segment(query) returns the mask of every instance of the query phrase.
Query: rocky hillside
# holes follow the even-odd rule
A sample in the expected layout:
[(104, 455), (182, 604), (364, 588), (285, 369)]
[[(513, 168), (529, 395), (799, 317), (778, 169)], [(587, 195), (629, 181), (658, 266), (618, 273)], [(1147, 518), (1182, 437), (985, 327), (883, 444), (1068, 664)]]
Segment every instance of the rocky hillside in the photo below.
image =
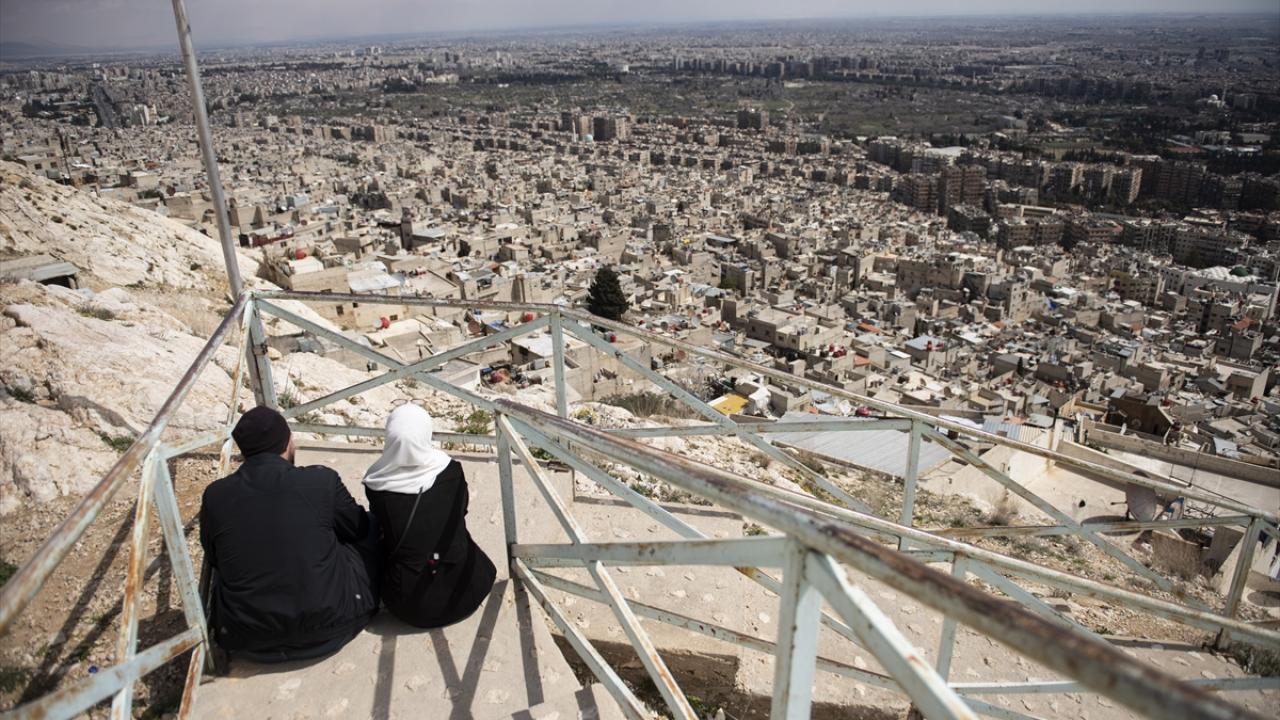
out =
[[(100, 197), (32, 175), (16, 164), (0, 161), (0, 255), (24, 255), (47, 253), (73, 263), (90, 276), (87, 284), (95, 289), (108, 285), (196, 290), (200, 292), (225, 291), (222, 254), (218, 241), (164, 216), (112, 199)], [(257, 271), (256, 257), (240, 253), (242, 274), (253, 277)]]
[[(155, 213), (52, 183), (5, 162), (0, 169), (0, 257), (47, 253), (76, 264), (82, 270), (80, 291), (29, 283), (0, 283), (0, 515), (62, 495), (81, 493), (93, 485), (148, 423), (182, 376), (229, 305), (217, 241)], [(230, 345), (218, 354), (170, 425), (167, 441), (214, 428), (227, 419), (235, 351)], [(276, 384), (281, 393), (302, 400), (366, 379), (369, 375), (315, 355), (295, 355), (277, 364)], [(320, 419), (338, 424), (380, 424), (397, 392), (389, 386), (337, 407)], [(258, 270), (254, 258), (241, 255), (241, 268), (247, 278)], [(319, 317), (294, 302), (286, 305), (320, 323)]]

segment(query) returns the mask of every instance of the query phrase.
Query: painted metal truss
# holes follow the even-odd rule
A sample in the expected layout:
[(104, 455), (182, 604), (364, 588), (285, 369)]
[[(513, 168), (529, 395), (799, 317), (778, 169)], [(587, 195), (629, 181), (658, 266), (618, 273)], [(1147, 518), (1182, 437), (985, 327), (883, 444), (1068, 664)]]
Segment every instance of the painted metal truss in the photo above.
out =
[[(1030, 717), (975, 696), (1098, 692), (1150, 718), (1244, 718), (1252, 715), (1209, 691), (1279, 688), (1280, 678), (1176, 678), (1137, 660), (1041, 600), (1020, 583), (1031, 583), (1120, 605), (1239, 642), (1280, 651), (1280, 633), (1236, 618), (1247, 571), (1260, 537), (1279, 538), (1276, 515), (1200, 490), (1115, 470), (818, 383), (711, 350), (557, 306), (260, 290), (240, 296), (146, 430), (0, 591), (0, 637), (6, 632), (113, 496), (140, 471), (115, 666), (6, 713), (13, 718), (70, 718), (110, 698), (113, 718), (130, 718), (133, 687), (140, 677), (192, 649), (180, 716), (188, 714), (208, 660), (208, 629), (168, 467), (170, 459), (207, 447), (217, 447), (224, 473), (231, 462), (230, 435), (246, 378), (258, 402), (277, 407), (262, 317), (269, 314), (387, 369), (358, 384), (281, 409), (299, 432), (379, 438), (382, 429), (320, 425), (301, 421), (306, 413), (409, 377), (494, 414), (493, 435), (438, 433), (440, 440), (494, 447), (499, 472), (503, 519), (512, 573), (630, 718), (651, 715), (620, 675), (564, 613), (556, 592), (607, 604), (673, 718), (697, 717), (677, 681), (639, 621), (641, 617), (776, 657), (772, 718), (807, 718), (817, 672), (901, 693), (927, 718)], [(745, 368), (782, 383), (817, 390), (875, 410), (882, 417), (858, 424), (818, 418), (786, 425), (788, 433), (893, 429), (910, 435), (903, 504), (892, 521), (875, 515), (857, 497), (767, 439), (772, 423), (733, 421), (604, 336), (605, 331), (695, 356), (724, 368)], [(1222, 609), (1152, 597), (977, 547), (963, 540), (996, 536), (1071, 535), (1083, 538), (1162, 590), (1174, 585), (1103, 537), (1102, 533), (1184, 527), (1239, 527), (1245, 542)], [(608, 568), (628, 565), (732, 567), (779, 598), (779, 635), (765, 638), (626, 598)], [(980, 457), (977, 446), (1005, 446), (1098, 476), (1181, 496), (1200, 505), (1206, 517), (1144, 522), (1080, 523)], [(449, 312), (494, 311), (533, 320), (486, 332), (456, 347), (407, 364), (286, 308), (286, 301), (392, 303)], [(913, 526), (920, 447), (935, 442), (1041, 510), (1054, 525), (924, 530)], [(644, 428), (595, 428), (570, 418), (567, 399), (570, 373), (564, 350), (567, 332), (711, 421), (707, 424)], [(432, 372), (450, 362), (538, 331), (551, 333), (555, 414), (453, 386)], [(669, 530), (673, 537), (647, 542), (592, 542), (543, 470), (540, 458), (553, 457)], [(728, 436), (794, 470), (833, 503), (726, 473), (643, 444), (646, 439), (701, 435)], [(602, 469), (601, 461), (624, 465), (774, 530), (775, 536), (714, 540)], [(165, 444), (160, 438), (200, 374), (237, 329), (240, 342), (228, 417), (213, 432)], [(185, 627), (173, 637), (139, 651), (137, 633), (149, 524), (155, 515), (183, 604)], [(948, 680), (960, 623), (1061, 674), (1062, 680), (959, 683)], [(944, 615), (936, 661), (931, 666), (849, 574), (849, 569), (899, 590)], [(566, 537), (565, 543), (520, 543), (514, 483), (527, 481), (535, 486)], [(818, 654), (818, 638), (825, 629), (873, 655), (885, 672), (868, 671)], [(554, 574), (560, 568), (584, 569), (593, 584), (583, 585)], [(978, 579), (998, 594), (987, 593), (966, 579)]]

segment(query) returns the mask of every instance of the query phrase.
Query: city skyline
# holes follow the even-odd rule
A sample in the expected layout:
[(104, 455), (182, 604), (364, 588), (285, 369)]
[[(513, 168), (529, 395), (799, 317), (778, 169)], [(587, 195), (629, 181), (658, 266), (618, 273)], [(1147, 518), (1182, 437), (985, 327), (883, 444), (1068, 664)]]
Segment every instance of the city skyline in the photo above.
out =
[[(635, 25), (910, 17), (956, 17), (1113, 14), (1274, 14), (1274, 4), (1265, 0), (1227, 0), (1218, 4), (1186, 0), (1155, 2), (1149, 0), (1091, 1), (1069, 5), (986, 0), (960, 7), (933, 0), (905, 0), (886, 11), (871, 3), (830, 0), (802, 0), (784, 5), (756, 0), (691, 4), (661, 0), (638, 6), (629, 3), (550, 0), (533, 3), (500, 1), (483, 5), (461, 2), (415, 2), (411, 0), (381, 0), (356, 6), (331, 0), (302, 3), (274, 3), (267, 7), (245, 0), (218, 0), (212, 3), (191, 3), (188, 8), (196, 44), (203, 46), (238, 46), (440, 33), (495, 32)], [(174, 44), (173, 19), (168, 5), (130, 0), (10, 0), (0, 6), (0, 45), (9, 47), (6, 55), (163, 49)], [(1280, 27), (1280, 14), (1272, 30)]]

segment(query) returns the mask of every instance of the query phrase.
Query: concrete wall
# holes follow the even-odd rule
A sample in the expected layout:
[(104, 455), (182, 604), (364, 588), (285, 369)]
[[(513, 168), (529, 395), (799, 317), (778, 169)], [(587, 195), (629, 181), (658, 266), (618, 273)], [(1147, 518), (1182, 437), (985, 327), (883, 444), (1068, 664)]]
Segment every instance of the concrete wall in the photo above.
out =
[(1280, 474), (1275, 467), (1267, 467), (1155, 443), (1138, 438), (1093, 428), (1087, 435), (1087, 441), (1099, 446), (1143, 455), (1190, 467), (1197, 467), (1206, 471), (1256, 483), (1270, 487), (1280, 488)]

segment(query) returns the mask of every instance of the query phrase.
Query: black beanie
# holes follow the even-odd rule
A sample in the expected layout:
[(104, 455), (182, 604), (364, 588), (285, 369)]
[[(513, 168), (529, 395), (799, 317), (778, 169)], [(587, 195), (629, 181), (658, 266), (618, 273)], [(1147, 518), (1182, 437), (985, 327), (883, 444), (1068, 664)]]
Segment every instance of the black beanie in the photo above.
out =
[(286, 419), (277, 411), (265, 406), (258, 406), (243, 414), (232, 431), (232, 437), (245, 458), (263, 453), (282, 454), (287, 449), (291, 433)]

